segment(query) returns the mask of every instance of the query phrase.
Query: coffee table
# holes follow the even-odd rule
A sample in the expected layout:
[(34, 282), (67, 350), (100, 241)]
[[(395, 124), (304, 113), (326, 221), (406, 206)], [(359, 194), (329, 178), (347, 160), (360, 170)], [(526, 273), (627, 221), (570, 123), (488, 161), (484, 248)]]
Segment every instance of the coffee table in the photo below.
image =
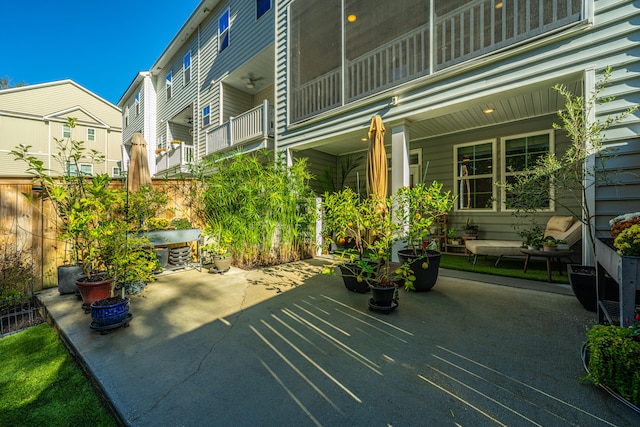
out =
[(570, 250), (557, 250), (553, 251), (535, 250), (531, 249), (521, 248), (520, 251), (526, 255), (523, 272), (526, 272), (528, 265), (530, 257), (542, 257), (546, 258), (547, 274), (548, 282), (551, 282), (551, 263), (553, 262), (557, 263), (559, 273), (562, 275), (562, 265), (561, 258), (568, 258), (570, 259), (574, 252)]

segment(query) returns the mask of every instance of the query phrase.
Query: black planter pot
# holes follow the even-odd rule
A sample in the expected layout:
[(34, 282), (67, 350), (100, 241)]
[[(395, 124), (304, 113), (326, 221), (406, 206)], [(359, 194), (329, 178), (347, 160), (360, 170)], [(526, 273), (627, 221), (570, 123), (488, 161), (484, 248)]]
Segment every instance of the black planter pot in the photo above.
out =
[(397, 287), (371, 287), (372, 296), (372, 300), (373, 304), (377, 307), (392, 307), (395, 298), (394, 298)]
[(597, 298), (596, 275), (595, 267), (591, 266), (568, 264), (567, 269), (570, 285), (574, 294), (582, 306), (587, 310), (593, 312), (597, 312)]
[(169, 248), (167, 247), (155, 247), (154, 250), (159, 263), (162, 268), (166, 268), (168, 266), (169, 252)]
[(69, 294), (74, 293), (78, 291), (78, 289), (75, 282), (83, 276), (82, 265), (66, 265), (57, 267), (58, 286), (58, 290), (60, 294)]
[(364, 280), (358, 281), (357, 277), (353, 277), (354, 273), (358, 270), (358, 266), (355, 264), (348, 264), (346, 265), (340, 265), (339, 267), (342, 274), (343, 281), (345, 286), (347, 290), (359, 293), (368, 293), (370, 289), (368, 283)]
[[(398, 256), (401, 263), (408, 263), (416, 278), (414, 285), (416, 291), (430, 291), (436, 283), (438, 277), (441, 254), (439, 251), (427, 250), (427, 259), (425, 259), (420, 255), (416, 256), (411, 249), (398, 250)], [(427, 264), (427, 268), (424, 268), (425, 261)]]

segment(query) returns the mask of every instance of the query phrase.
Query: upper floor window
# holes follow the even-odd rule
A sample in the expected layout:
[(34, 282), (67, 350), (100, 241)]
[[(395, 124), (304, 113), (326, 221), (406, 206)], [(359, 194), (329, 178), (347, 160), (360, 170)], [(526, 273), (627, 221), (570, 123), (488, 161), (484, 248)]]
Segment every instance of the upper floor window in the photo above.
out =
[(191, 53), (190, 51), (184, 56), (183, 61), (184, 86), (190, 82), (191, 78)]
[(267, 11), (271, 9), (272, 4), (271, 0), (257, 0), (256, 4), (257, 10), (257, 19), (258, 19), (267, 12)]
[(128, 104), (125, 108), (124, 115), (124, 126), (125, 128), (128, 127), (129, 123), (129, 108)]
[(94, 142), (96, 139), (96, 132), (94, 128), (88, 128), (87, 131), (87, 141), (92, 142)]
[(70, 138), (71, 136), (71, 128), (70, 126), (65, 124), (64, 126), (63, 124), (63, 138)]
[(172, 78), (172, 73), (173, 72), (169, 71), (166, 77), (166, 99), (169, 100), (171, 99)]
[(135, 100), (134, 102), (135, 108), (135, 112), (136, 118), (140, 113), (140, 92), (138, 91), (135, 96)]
[(210, 106), (208, 105), (202, 109), (202, 119), (203, 127), (209, 125), (210, 123)]
[(455, 167), (455, 183), (454, 194), (458, 196), (457, 209), (494, 210), (495, 191), (496, 171), (494, 165), (496, 140), (489, 140), (454, 146)]
[(519, 193), (526, 194), (526, 197), (518, 197), (509, 193), (509, 186), (502, 186), (502, 209), (506, 211), (525, 210), (540, 210), (547, 211), (553, 209), (552, 196), (551, 192), (553, 191), (551, 184), (547, 179), (542, 182), (526, 179), (539, 160), (554, 150), (553, 130), (542, 132), (505, 137), (502, 141), (502, 172), (506, 183), (512, 185), (517, 184)]
[(229, 10), (227, 9), (219, 19), (219, 33), (218, 37), (219, 47), (219, 52), (221, 52), (228, 47), (229, 43)]

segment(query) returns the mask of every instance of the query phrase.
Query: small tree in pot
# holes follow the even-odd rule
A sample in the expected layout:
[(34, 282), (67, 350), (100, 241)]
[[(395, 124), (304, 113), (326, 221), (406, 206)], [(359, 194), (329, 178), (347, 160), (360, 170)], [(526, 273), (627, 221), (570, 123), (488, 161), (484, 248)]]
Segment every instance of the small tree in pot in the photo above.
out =
[(455, 200), (450, 191), (443, 192), (441, 183), (434, 181), (429, 185), (419, 184), (413, 187), (404, 187), (397, 192), (397, 204), (396, 215), (400, 223), (404, 225), (402, 241), (406, 242), (407, 248), (397, 252), (401, 262), (407, 263), (416, 278), (413, 282), (405, 282), (405, 289), (427, 291), (434, 287), (437, 277), (441, 253), (430, 249), (426, 240), (429, 234), (429, 229), (436, 219), (448, 213), (453, 207)]

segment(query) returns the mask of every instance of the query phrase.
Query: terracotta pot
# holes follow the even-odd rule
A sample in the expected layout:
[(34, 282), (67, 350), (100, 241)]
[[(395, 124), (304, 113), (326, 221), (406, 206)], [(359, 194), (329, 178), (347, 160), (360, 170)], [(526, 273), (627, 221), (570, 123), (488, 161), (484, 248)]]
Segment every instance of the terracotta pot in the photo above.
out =
[(101, 299), (112, 297), (112, 290), (113, 280), (111, 279), (91, 281), (87, 281), (86, 277), (75, 282), (78, 288), (82, 297), (84, 307), (89, 307), (94, 302)]

